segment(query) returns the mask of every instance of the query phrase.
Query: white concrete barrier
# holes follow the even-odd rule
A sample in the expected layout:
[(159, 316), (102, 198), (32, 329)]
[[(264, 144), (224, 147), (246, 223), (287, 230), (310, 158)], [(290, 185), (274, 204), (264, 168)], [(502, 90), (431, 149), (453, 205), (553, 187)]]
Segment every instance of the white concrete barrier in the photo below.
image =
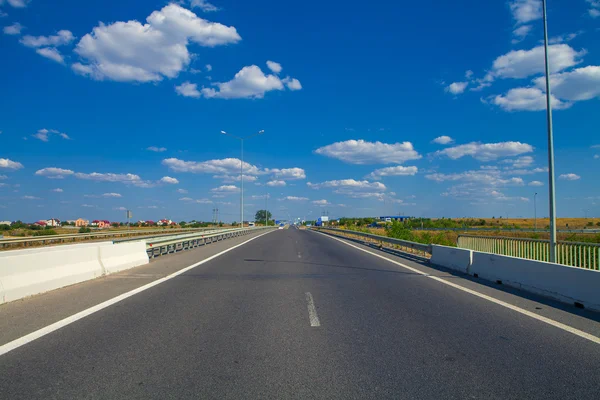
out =
[(500, 281), (504, 284), (531, 292), (554, 298), (569, 303), (578, 302), (591, 309), (600, 310), (600, 271), (591, 270), (532, 260), (480, 252), (473, 252), (473, 263), (471, 267), (471, 274), (477, 274), (480, 278), (492, 281)]
[(72, 248), (61, 250), (53, 249), (46, 252), (28, 252), (17, 254), (20, 250), (3, 252), (0, 261), (0, 299), (3, 303), (77, 283), (98, 277), (103, 274), (103, 269), (99, 261), (98, 252), (99, 246), (87, 246), (82, 248)]
[(118, 244), (114, 244), (110, 242), (101, 242), (8, 251), (0, 252), (0, 303), (4, 303), (67, 286), (148, 263), (145, 243), (141, 241)]
[(432, 256), (430, 260), (431, 264), (444, 267), (450, 269), (465, 273), (468, 273), (473, 261), (473, 251), (454, 247), (436, 245), (432, 245)]
[(104, 269), (106, 274), (110, 274), (149, 263), (148, 253), (147, 255), (145, 241), (138, 241), (134, 242), (127, 242), (119, 244), (115, 244), (110, 246), (100, 247), (100, 261)]

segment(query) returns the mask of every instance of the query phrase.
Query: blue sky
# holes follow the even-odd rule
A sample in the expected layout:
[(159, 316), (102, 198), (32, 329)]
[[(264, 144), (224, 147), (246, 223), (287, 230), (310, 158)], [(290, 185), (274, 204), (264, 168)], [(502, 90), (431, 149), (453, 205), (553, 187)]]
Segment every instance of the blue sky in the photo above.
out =
[[(242, 2), (230, 0), (155, 1), (109, 0), (101, 2), (0, 0), (0, 43), (3, 55), (0, 71), (0, 219), (34, 221), (45, 217), (124, 220), (125, 209), (132, 209), (135, 219), (211, 220), (215, 205), (225, 221), (239, 220), (239, 141), (220, 132), (243, 136), (266, 131), (245, 143), (245, 212), (248, 217), (264, 205), (265, 194), (276, 217), (294, 216), (312, 218), (327, 210), (330, 216), (373, 216), (398, 213), (431, 217), (533, 217), (533, 195), (537, 192), (538, 216), (547, 216), (547, 152), (540, 1), (534, 0), (440, 2), (436, 1), (343, 1), (284, 3), (277, 1)], [(549, 20), (555, 132), (558, 216), (600, 215), (600, 101), (600, 2), (596, 0), (549, 0)]]

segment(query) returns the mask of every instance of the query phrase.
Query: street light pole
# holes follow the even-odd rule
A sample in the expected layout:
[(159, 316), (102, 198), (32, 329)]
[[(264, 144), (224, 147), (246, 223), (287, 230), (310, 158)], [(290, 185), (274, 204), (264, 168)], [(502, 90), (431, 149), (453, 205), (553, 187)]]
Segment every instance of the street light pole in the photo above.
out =
[(536, 199), (537, 193), (535, 193), (534, 196), (534, 230), (537, 231), (537, 214)]
[(547, 110), (548, 149), (549, 186), (549, 201), (550, 231), (549, 262), (556, 263), (556, 247), (557, 243), (556, 230), (556, 212), (555, 189), (554, 162), (554, 149), (553, 136), (552, 115), (551, 96), (550, 73), (548, 51), (548, 36), (547, 21), (546, 0), (542, 0), (543, 10), (544, 39), (545, 59), (546, 96)]
[(241, 184), (240, 205), (240, 227), (243, 228), (244, 200), (244, 189), (243, 182), (244, 184), (243, 171), (243, 162), (244, 141), (258, 135), (262, 135), (264, 132), (264, 130), (260, 130), (260, 131), (254, 134), (244, 137), (240, 137), (230, 134), (225, 131), (221, 131), (221, 134), (230, 136), (240, 140), (241, 144), (241, 155), (240, 176)]

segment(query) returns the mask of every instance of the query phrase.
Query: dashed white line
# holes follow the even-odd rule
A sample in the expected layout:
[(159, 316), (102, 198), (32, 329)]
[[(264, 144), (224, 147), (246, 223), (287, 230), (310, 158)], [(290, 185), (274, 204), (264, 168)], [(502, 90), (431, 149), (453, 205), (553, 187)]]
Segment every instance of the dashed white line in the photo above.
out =
[(598, 344), (600, 344), (600, 337), (595, 336), (588, 333), (559, 322), (537, 314), (476, 291), (446, 280), (436, 276), (432, 276), (415, 268), (410, 267), (399, 262), (351, 244), (341, 239), (321, 233), (322, 235), (338, 241), (344, 244), (402, 267), (423, 276), (465, 292), (486, 300), (512, 310), (555, 327)]
[(22, 337), (0, 346), (0, 356), (7, 353), (44, 336), (112, 305), (162, 283), (178, 276), (198, 266), (208, 262), (226, 253), (246, 244), (251, 241), (274, 231), (269, 231), (258, 236), (256, 236), (244, 242), (229, 248), (203, 260), (180, 270), (172, 274), (130, 291), (113, 298), (75, 314), (57, 322), (40, 329)]
[(318, 327), (320, 326), (320, 322), (318, 317), (313, 298), (310, 292), (305, 293), (308, 306), (309, 319), (311, 327)]

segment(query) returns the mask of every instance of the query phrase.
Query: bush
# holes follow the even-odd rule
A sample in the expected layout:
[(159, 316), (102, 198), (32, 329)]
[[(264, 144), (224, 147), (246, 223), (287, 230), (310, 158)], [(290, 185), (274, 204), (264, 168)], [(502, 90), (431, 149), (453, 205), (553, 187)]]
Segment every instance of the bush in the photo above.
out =
[(11, 227), (9, 225), (3, 224), (4, 225), (0, 225), (0, 231), (7, 231), (11, 230)]
[(592, 221), (589, 221), (587, 224), (588, 227), (592, 227), (594, 225)]
[(53, 235), (57, 235), (57, 232), (51, 229), (43, 229), (45, 230), (40, 230), (33, 232), (33, 236), (40, 236)]
[(91, 233), (91, 229), (88, 227), (81, 227), (78, 232), (81, 233)]

